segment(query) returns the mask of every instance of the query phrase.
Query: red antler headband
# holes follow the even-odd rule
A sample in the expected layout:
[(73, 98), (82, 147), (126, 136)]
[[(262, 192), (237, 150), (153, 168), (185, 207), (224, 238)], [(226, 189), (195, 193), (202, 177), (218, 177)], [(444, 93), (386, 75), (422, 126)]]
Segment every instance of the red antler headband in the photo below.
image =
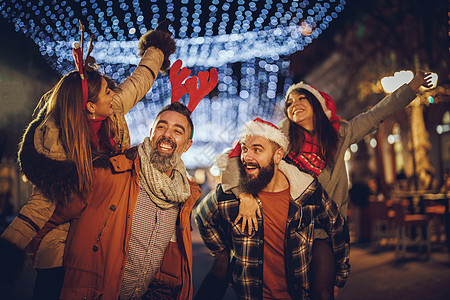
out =
[(86, 64), (83, 60), (83, 48), (84, 32), (82, 24), (80, 20), (80, 42), (75, 42), (73, 47), (72, 52), (77, 70), (79, 71), (82, 82), (83, 104), (82, 108), (86, 110), (86, 106), (88, 98), (88, 86), (86, 74), (85, 75), (84, 71), (91, 67), (89, 67), (88, 63), (95, 63), (95, 59), (92, 57), (90, 55), (93, 49), (93, 44), (92, 46), (93, 39), (93, 35), (91, 35), (89, 49), (88, 47), (88, 52), (86, 58)]
[[(192, 113), (200, 101), (209, 93), (214, 89), (218, 82), (218, 71), (214, 68), (210, 69), (210, 71), (199, 72), (198, 77), (198, 81), (196, 75), (189, 78), (191, 71), (185, 67), (181, 68), (182, 64), (182, 60), (177, 60), (172, 66), (170, 70), (171, 94), (171, 103), (177, 102), (184, 94), (189, 93), (189, 102), (187, 107), (191, 113)], [(199, 81), (198, 88), (197, 87), (197, 82)], [(182, 84), (184, 80), (186, 82)]]
[[(211, 71), (199, 72), (198, 77), (199, 84), (197, 89), (197, 77), (195, 76), (188, 78), (191, 73), (191, 71), (185, 67), (181, 68), (182, 64), (182, 60), (177, 60), (172, 66), (170, 70), (171, 94), (171, 103), (177, 102), (184, 94), (189, 93), (189, 101), (187, 106), (188, 110), (192, 113), (200, 101), (209, 93), (214, 89), (218, 82), (218, 73), (215, 68), (209, 69)], [(193, 136), (193, 128), (190, 136), (191, 140)]]

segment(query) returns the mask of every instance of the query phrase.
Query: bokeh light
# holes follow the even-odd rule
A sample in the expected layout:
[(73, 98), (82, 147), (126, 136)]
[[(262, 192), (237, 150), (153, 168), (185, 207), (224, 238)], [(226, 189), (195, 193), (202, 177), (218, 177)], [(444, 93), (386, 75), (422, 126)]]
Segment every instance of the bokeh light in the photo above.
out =
[[(104, 1), (97, 0), (51, 1), (1, 0), (0, 5), (1, 16), (14, 25), (15, 30), (32, 39), (50, 66), (62, 75), (74, 69), (71, 47), (74, 41), (78, 40), (78, 26), (80, 19), (85, 26), (87, 42), (92, 33), (96, 37), (92, 54), (100, 65), (100, 69), (118, 82), (122, 82), (135, 68), (139, 61), (137, 46), (139, 37), (165, 19), (172, 20), (171, 29), (177, 42), (177, 52), (170, 57), (172, 62), (180, 58), (194, 75), (213, 67), (219, 71), (219, 85), (198, 106), (192, 116), (195, 126), (202, 129), (194, 130), (194, 144), (184, 156), (187, 167), (210, 167), (215, 156), (236, 139), (243, 124), (257, 116), (277, 124), (283, 116), (279, 103), (283, 101), (285, 91), (293, 83), (289, 71), (289, 55), (296, 51), (302, 50), (323, 32), (345, 7), (347, 1), (341, 0), (303, 1), (297, 0), (248, 0), (180, 0), (150, 0), (146, 1), (132, 0)], [(126, 116), (133, 145), (140, 142), (149, 134), (151, 123), (159, 109), (170, 102), (170, 84), (168, 75), (160, 74), (152, 88), (139, 105), (132, 109)], [(187, 104), (188, 99), (185, 95), (180, 101)]]

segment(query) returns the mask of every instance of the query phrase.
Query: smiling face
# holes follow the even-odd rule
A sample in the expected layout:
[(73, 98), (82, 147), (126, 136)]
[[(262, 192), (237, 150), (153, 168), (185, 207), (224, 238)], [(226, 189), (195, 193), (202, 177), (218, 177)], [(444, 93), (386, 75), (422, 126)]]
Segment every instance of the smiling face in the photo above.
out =
[(285, 107), (288, 118), (295, 123), (309, 131), (314, 131), (314, 112), (312, 106), (307, 98), (304, 94), (293, 91), (289, 95), (286, 101)]
[(242, 144), (241, 161), (248, 178), (253, 179), (257, 177), (262, 167), (267, 167), (273, 159), (275, 145), (267, 139), (263, 137), (257, 136), (247, 136)]
[(190, 136), (191, 129), (185, 116), (177, 112), (168, 110), (160, 114), (155, 121), (151, 134), (151, 146), (158, 152), (160, 156), (169, 158), (174, 154), (180, 155), (188, 150), (192, 143)]
[(283, 156), (283, 150), (277, 145), (264, 137), (256, 136), (247, 136), (242, 144), (241, 161), (242, 163), (240, 184), (244, 191), (251, 194), (256, 195), (266, 187), (271, 181), (275, 173), (275, 165), (278, 165)]
[(108, 88), (108, 84), (104, 78), (102, 78), (101, 85), (101, 89), (98, 95), (96, 104), (88, 101), (87, 108), (92, 115), (92, 117), (99, 118), (106, 118), (112, 115), (113, 113), (112, 103), (114, 94), (116, 94), (112, 90)]

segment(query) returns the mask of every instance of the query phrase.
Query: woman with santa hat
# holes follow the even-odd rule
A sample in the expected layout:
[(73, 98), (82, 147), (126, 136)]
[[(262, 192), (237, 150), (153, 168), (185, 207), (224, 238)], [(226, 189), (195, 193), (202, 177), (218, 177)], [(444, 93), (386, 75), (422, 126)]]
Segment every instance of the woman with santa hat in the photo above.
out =
[[(419, 71), (409, 84), (405, 84), (389, 95), (368, 111), (359, 114), (349, 121), (342, 120), (337, 116), (335, 103), (329, 95), (303, 82), (296, 83), (289, 88), (286, 94), (284, 112), (286, 117), (277, 125), (289, 138), (290, 144), (289, 153), (285, 156), (286, 160), (315, 175), (329, 196), (337, 205), (343, 217), (346, 218), (348, 203), (348, 180), (345, 166), (344, 155), (351, 144), (356, 143), (369, 133), (377, 129), (382, 122), (408, 105), (416, 96), (416, 91), (420, 86), (431, 87), (431, 74)], [(324, 231), (316, 228), (312, 256), (312, 288), (310, 292), (312, 299), (333, 299), (337, 293), (338, 287), (334, 288), (335, 276), (335, 261), (333, 253)], [(235, 221), (235, 225), (242, 220), (241, 227), (243, 233), (247, 225), (249, 234), (253, 229), (258, 230), (258, 217), (261, 217), (259, 200), (248, 194), (242, 193), (239, 187), (239, 174), (238, 167), (240, 151), (235, 148), (228, 156), (228, 160), (222, 174), (222, 184), (223, 188), (234, 193), (241, 201), (238, 216)], [(208, 275), (211, 279), (223, 277), (224, 273), (214, 267)], [(223, 264), (217, 263), (223, 271)]]

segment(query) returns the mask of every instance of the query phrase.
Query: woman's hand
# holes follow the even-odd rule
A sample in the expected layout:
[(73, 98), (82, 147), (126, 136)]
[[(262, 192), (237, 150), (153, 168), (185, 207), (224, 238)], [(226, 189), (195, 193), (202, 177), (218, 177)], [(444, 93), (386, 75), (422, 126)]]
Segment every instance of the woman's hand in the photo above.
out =
[(256, 199), (252, 195), (245, 193), (241, 193), (238, 197), (240, 200), (239, 213), (237, 217), (234, 222), (235, 225), (242, 219), (241, 231), (244, 232), (247, 225), (248, 225), (248, 233), (251, 234), (253, 229), (258, 232), (258, 225), (257, 216), (261, 218), (262, 217), (260, 209)]
[(161, 22), (155, 30), (151, 30), (141, 36), (138, 44), (139, 56), (143, 57), (144, 54), (147, 49), (152, 46), (158, 48), (163, 52), (164, 56), (164, 60), (161, 69), (162, 71), (166, 71), (170, 66), (169, 56), (176, 51), (176, 44), (171, 32), (169, 32), (168, 28), (171, 23), (169, 20), (165, 20)]
[(420, 86), (424, 86), (425, 88), (429, 88), (432, 86), (431, 77), (431, 73), (425, 73), (421, 71), (418, 71), (416, 75), (414, 77), (409, 84), (410, 88), (414, 91), (418, 91), (416, 90), (419, 89)]

